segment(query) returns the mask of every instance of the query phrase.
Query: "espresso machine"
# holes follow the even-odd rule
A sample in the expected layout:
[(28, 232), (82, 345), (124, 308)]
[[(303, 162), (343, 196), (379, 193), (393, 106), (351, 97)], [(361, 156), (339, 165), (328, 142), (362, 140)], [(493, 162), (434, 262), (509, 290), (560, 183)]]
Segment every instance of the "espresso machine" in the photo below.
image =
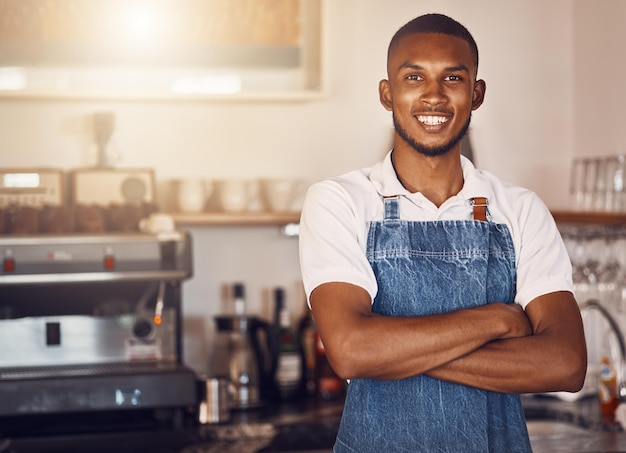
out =
[(0, 236), (0, 428), (0, 436), (20, 435), (20, 428), (32, 434), (33, 430), (58, 428), (68, 430), (91, 420), (101, 431), (106, 423), (127, 427), (130, 421), (141, 420), (136, 423), (182, 424), (186, 413), (197, 404), (197, 381), (195, 373), (182, 362), (182, 302), (181, 283), (192, 276), (191, 236), (186, 232), (176, 230), (161, 234), (120, 233), (14, 236)]

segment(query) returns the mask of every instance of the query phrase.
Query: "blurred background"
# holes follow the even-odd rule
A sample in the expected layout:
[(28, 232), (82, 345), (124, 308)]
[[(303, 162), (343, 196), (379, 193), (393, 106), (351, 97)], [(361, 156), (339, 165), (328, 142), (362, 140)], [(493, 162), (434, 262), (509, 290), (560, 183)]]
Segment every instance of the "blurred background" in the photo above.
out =
[[(626, 16), (626, 2), (615, 0), (531, 0), (511, 2), (492, 0), (384, 0), (358, 0), (289, 2), (303, 9), (282, 12), (296, 21), (281, 31), (266, 13), (266, 33), (254, 34), (249, 25), (258, 23), (254, 17), (233, 9), (220, 13), (231, 21), (244, 20), (235, 49), (223, 45), (220, 36), (212, 36), (217, 60), (196, 53), (186, 40), (163, 41), (164, 23), (177, 19), (179, 38), (184, 17), (212, 17), (210, 10), (195, 14), (162, 13), (169, 2), (125, 2), (142, 8), (139, 15), (101, 21), (99, 28), (84, 26), (80, 32), (90, 44), (82, 47), (61, 33), (64, 17), (81, 18), (76, 11), (55, 17), (55, 1), (0, 1), (0, 88), (0, 168), (50, 167), (65, 170), (98, 165), (98, 148), (93, 126), (94, 112), (108, 112), (115, 119), (109, 142), (111, 163), (118, 168), (152, 168), (156, 177), (156, 197), (164, 210), (177, 209), (171, 205), (171, 181), (198, 178), (208, 183), (226, 179), (295, 179), (311, 182), (377, 162), (391, 148), (392, 118), (378, 103), (378, 81), (385, 77), (386, 48), (393, 33), (411, 18), (430, 12), (447, 13), (467, 26), (476, 39), (480, 50), (479, 76), (487, 82), (486, 102), (474, 115), (469, 135), (476, 164), (511, 182), (534, 189), (553, 210), (570, 208), (569, 184), (571, 163), (575, 157), (624, 153), (622, 108), (626, 103), (626, 88), (620, 79), (626, 63), (621, 57), (626, 39), (622, 18)], [(245, 282), (249, 311), (269, 317), (268, 297), (273, 287), (283, 286), (292, 316), (302, 314), (305, 304), (300, 282), (297, 239), (283, 235), (279, 225), (195, 225), (184, 226), (193, 236), (194, 276), (183, 284), (185, 362), (200, 373), (207, 369), (214, 315), (222, 310), (225, 287), (237, 281)], [(126, 57), (134, 66), (132, 89), (120, 90), (118, 73), (106, 72), (123, 64)], [(56, 25), (48, 39), (26, 25), (33, 11)], [(85, 64), (50, 74), (41, 74), (42, 58), (50, 68), (72, 59)], [(261, 59), (259, 75), (240, 65), (252, 57)], [(175, 91), (169, 82), (182, 76), (177, 71), (184, 66), (193, 67)], [(207, 80), (222, 82), (222, 93), (207, 87)], [(190, 42), (203, 23), (197, 21), (186, 36)], [(221, 70), (208, 75), (202, 71), (205, 65), (217, 65)], [(232, 79), (232, 67), (239, 67), (239, 78)], [(201, 1), (178, 3), (190, 8)], [(17, 29), (21, 42), (10, 41)]]

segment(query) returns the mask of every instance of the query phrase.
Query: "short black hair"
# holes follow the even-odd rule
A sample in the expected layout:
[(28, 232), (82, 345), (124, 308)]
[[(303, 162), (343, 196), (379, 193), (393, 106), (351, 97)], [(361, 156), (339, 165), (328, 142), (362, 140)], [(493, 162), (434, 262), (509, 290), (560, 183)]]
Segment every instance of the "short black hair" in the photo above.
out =
[(445, 15), (432, 13), (420, 16), (410, 21), (403, 26), (395, 33), (390, 42), (388, 49), (388, 60), (400, 40), (404, 37), (420, 33), (439, 33), (458, 37), (466, 41), (470, 46), (476, 67), (478, 69), (478, 47), (473, 37), (466, 27), (455, 20)]

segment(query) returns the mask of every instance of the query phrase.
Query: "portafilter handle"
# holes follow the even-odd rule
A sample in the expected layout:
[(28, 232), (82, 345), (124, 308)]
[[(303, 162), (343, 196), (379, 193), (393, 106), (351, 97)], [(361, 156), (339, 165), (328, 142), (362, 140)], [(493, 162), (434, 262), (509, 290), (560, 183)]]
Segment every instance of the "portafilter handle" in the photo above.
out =
[(157, 300), (155, 306), (155, 310), (153, 318), (153, 323), (157, 326), (161, 325), (163, 320), (162, 318), (162, 314), (164, 306), (165, 285), (166, 285), (164, 281), (159, 281), (158, 287)]

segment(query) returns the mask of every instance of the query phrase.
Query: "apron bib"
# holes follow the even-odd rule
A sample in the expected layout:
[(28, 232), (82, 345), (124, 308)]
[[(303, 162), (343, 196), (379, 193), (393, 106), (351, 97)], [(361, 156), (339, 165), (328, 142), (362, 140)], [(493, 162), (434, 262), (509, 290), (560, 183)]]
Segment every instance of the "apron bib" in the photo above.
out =
[[(513, 303), (516, 290), (515, 252), (507, 225), (475, 220), (416, 222), (399, 220), (399, 197), (385, 198), (385, 219), (370, 225), (367, 247), (367, 256), (377, 278), (378, 292), (373, 304), (373, 312), (391, 316), (427, 316), (498, 302)], [(334, 453), (443, 452), (531, 452), (524, 414), (519, 395), (491, 392), (418, 375), (398, 380), (354, 379), (350, 381), (340, 427), (334, 449)]]

